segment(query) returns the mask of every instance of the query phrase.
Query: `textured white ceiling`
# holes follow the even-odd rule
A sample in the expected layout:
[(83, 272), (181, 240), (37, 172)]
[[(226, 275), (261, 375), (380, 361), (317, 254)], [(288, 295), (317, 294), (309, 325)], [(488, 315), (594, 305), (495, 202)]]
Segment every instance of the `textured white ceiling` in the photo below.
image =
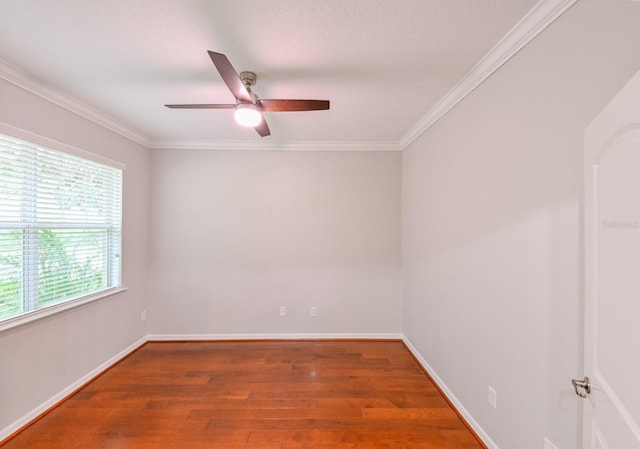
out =
[(212, 65), (207, 49), (226, 54), (236, 69), (256, 71), (259, 79), (254, 91), (262, 98), (311, 98), (331, 100), (331, 111), (292, 113), (265, 113), (273, 135), (267, 138), (271, 144), (298, 142), (398, 142), (451, 87), (538, 2), (534, 0), (56, 0), (1, 0), (0, 57), (45, 84), (70, 95), (125, 124), (154, 142), (241, 142), (262, 140), (253, 130), (235, 126), (231, 110), (168, 110), (164, 103), (233, 103), (233, 98)]

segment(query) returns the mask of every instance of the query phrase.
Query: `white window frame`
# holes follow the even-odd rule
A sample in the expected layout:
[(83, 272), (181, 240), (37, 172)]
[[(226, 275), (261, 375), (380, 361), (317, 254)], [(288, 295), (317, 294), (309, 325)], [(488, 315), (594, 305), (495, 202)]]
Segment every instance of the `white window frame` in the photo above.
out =
[[(118, 268), (114, 270), (114, 260), (109, 261), (108, 277), (117, 276), (115, 285), (86, 295), (66, 300), (8, 317), (0, 318), (0, 332), (74, 308), (80, 307), (85, 304), (123, 293), (128, 289), (122, 285), (122, 250), (118, 247)], [(0, 122), (0, 133), (26, 142), (34, 146), (77, 157), (104, 165), (124, 172), (126, 165), (117, 161), (41, 136), (32, 133)], [(118, 241), (122, 246), (122, 226), (120, 222)], [(121, 220), (123, 213), (122, 198), (119, 203)], [(122, 195), (123, 187), (121, 183), (120, 194)], [(35, 228), (35, 233), (39, 230)], [(25, 300), (25, 294), (22, 299)]]

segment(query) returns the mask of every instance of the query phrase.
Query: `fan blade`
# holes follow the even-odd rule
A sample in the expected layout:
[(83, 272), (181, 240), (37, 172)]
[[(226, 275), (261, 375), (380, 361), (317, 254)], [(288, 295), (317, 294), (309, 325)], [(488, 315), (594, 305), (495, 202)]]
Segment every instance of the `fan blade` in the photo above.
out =
[(235, 98), (241, 100), (249, 102), (253, 102), (249, 93), (236, 71), (233, 67), (228, 59), (224, 54), (208, 51), (208, 53), (213, 63), (220, 74), (223, 80)]
[(263, 114), (260, 124), (258, 124), (255, 128), (255, 129), (261, 137), (269, 136), (271, 134), (265, 118)]
[(234, 104), (168, 104), (164, 106), (168, 108), (185, 109), (233, 109), (237, 106)]
[(324, 110), (328, 110), (330, 107), (330, 102), (326, 100), (307, 100), (285, 99), (261, 99), (259, 102), (263, 111), (272, 112), (301, 111)]

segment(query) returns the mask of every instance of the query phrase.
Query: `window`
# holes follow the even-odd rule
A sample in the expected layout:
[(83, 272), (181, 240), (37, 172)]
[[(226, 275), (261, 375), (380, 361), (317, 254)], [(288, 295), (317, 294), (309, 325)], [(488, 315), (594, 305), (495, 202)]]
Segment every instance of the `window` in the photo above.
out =
[(16, 138), (0, 134), (0, 323), (69, 301), (77, 301), (120, 286), (121, 208), (122, 170), (73, 155), (54, 150)]

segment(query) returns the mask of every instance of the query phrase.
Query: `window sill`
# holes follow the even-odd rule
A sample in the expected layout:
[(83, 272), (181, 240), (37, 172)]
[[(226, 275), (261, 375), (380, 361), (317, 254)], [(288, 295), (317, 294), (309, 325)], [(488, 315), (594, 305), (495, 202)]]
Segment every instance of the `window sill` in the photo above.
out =
[(83, 305), (126, 292), (127, 287), (118, 287), (109, 289), (93, 294), (60, 303), (12, 317), (0, 321), (0, 333), (4, 331), (18, 327), (36, 321), (40, 320), (65, 311), (79, 307)]

